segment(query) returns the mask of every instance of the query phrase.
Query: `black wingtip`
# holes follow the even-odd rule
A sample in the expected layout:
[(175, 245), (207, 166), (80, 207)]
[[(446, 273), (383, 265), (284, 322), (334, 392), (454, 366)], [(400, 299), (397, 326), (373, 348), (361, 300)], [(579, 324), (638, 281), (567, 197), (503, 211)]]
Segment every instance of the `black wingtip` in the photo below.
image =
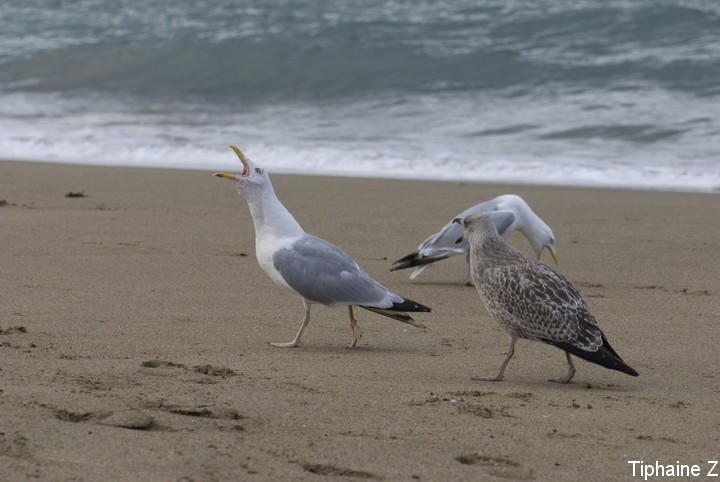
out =
[(610, 368), (614, 369), (635, 377), (639, 376), (639, 373), (627, 364), (614, 349), (609, 343), (607, 339), (603, 333), (601, 339), (603, 343), (601, 350), (604, 349), (608, 351), (610, 355), (610, 358), (614, 358), (614, 363), (618, 366)]
[(419, 252), (413, 252), (393, 262), (393, 266), (390, 271), (394, 271), (408, 268), (414, 266), (412, 264), (417, 257)]
[(414, 252), (404, 257), (399, 259), (393, 263), (393, 266), (390, 271), (400, 270), (415, 267), (421, 266), (433, 263), (447, 258), (449, 256), (433, 257), (420, 257), (419, 252)]
[(385, 309), (359, 305), (362, 308), (393, 319), (399, 321), (409, 324), (418, 328), (426, 328), (426, 326), (416, 321), (411, 317), (405, 313), (396, 311), (393, 311), (393, 309)]
[(390, 308), (381, 308), (359, 305), (360, 307), (368, 310), (411, 325), (420, 328), (427, 328), (423, 325), (404, 312), (431, 312), (433, 309), (409, 299), (403, 299), (403, 302), (395, 302)]
[(573, 345), (566, 343), (543, 340), (544, 342), (560, 348), (569, 353), (587, 361), (609, 369), (616, 370), (631, 376), (635, 377), (639, 376), (639, 373), (623, 361), (603, 336), (603, 345), (596, 351), (592, 352), (581, 349)]
[(624, 365), (627, 370), (620, 370), (627, 374), (631, 376), (635, 377), (639, 376), (639, 373), (632, 368), (626, 364)]
[(408, 312), (430, 312), (433, 310), (431, 308), (409, 299), (403, 299), (403, 301), (399, 303), (393, 303), (393, 307), (388, 309), (393, 311)]

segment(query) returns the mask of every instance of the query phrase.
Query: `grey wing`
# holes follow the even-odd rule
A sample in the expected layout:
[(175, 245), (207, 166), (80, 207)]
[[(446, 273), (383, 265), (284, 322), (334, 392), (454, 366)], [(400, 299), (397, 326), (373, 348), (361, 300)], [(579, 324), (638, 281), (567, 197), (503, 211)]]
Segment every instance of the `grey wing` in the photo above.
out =
[(418, 246), (418, 255), (421, 257), (439, 257), (441, 256), (448, 257), (463, 253), (469, 252), (469, 244), (464, 240), (460, 243), (456, 242), (463, 234), (463, 229), (462, 225), (451, 221), (438, 232), (429, 237)]
[(402, 301), (401, 297), (392, 293), (362, 270), (349, 255), (334, 245), (320, 238), (310, 235), (306, 235), (292, 245), (292, 247), (279, 250), (273, 255), (273, 264), (290, 287), (308, 300), (330, 306), (339, 305), (363, 305), (381, 308), (389, 308), (396, 302)]
[(529, 262), (492, 269), (490, 276), (494, 285), (497, 302), (495, 309), (499, 309), (505, 313), (504, 319), (526, 337), (547, 341), (567, 343), (588, 351), (596, 351), (602, 344), (602, 333), (595, 318), (590, 312), (585, 301), (567, 279), (544, 264), (528, 260)]
[(463, 234), (463, 227), (453, 220), (464, 218), (473, 214), (503, 212), (507, 213), (507, 216), (493, 217), (498, 231), (502, 237), (506, 237), (516, 229), (517, 216), (513, 212), (502, 206), (500, 201), (497, 198), (474, 205), (456, 216), (437, 233), (429, 237), (418, 246), (418, 254), (422, 257), (455, 256), (453, 255), (469, 252), (469, 244), (464, 240), (459, 243), (456, 242)]
[[(515, 210), (501, 200), (502, 196), (491, 200), (480, 203), (460, 213), (457, 217), (461, 219), (471, 215), (484, 213), (489, 214), (497, 213), (499, 216), (491, 216), (500, 235), (504, 238), (517, 229), (518, 218)], [(503, 215), (499, 215), (502, 211)]]

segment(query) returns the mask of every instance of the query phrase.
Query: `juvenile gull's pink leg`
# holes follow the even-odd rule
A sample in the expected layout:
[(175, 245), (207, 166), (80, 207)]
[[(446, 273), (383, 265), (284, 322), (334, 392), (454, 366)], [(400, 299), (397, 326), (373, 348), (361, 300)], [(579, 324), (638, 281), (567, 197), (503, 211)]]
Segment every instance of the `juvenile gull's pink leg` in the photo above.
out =
[(566, 377), (559, 379), (551, 379), (550, 381), (564, 384), (569, 383), (573, 377), (576, 371), (569, 352), (565, 352), (566, 354), (568, 365), (568, 373)]
[(514, 354), (514, 346), (516, 341), (516, 337), (510, 336), (510, 344), (507, 353), (506, 357), (502, 365), (498, 374), (494, 377), (472, 377), (472, 380), (483, 381), (502, 381), (504, 377), (504, 372), (510, 360)]

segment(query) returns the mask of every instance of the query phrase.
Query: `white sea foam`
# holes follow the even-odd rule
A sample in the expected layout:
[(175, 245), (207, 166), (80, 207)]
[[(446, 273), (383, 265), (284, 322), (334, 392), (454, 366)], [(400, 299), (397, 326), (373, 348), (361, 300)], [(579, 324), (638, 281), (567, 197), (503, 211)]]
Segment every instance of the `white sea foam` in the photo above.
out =
[(0, 157), (66, 162), (203, 169), (234, 168), (237, 162), (225, 146), (234, 142), (273, 171), (315, 174), (714, 191), (720, 186), (720, 91), (717, 83), (720, 13), (717, 1), (659, 2), (653, 0), (590, 2), (487, 1), (419, 2), (413, 0), (325, 3), (312, 0), (263, 0), (202, 2), (183, 0), (132, 3), (89, 0), (51, 5), (15, 0), (0, 1), (0, 17), (6, 21), (0, 32)]
[[(678, 99), (676, 126), (692, 125), (694, 130), (679, 140), (672, 129), (658, 128), (650, 122), (653, 112), (635, 112), (635, 127), (619, 126), (608, 112), (628, 98), (618, 95), (604, 97), (601, 109), (597, 100), (580, 94), (557, 101), (542, 98), (535, 102), (487, 99), (473, 101), (459, 96), (417, 96), (401, 100), (388, 98), (334, 105), (270, 105), (239, 112), (218, 109), (214, 112), (201, 105), (139, 105), (117, 99), (85, 97), (77, 98), (48, 94), (25, 93), (0, 96), (0, 158), (78, 163), (199, 169), (236, 169), (238, 162), (226, 146), (231, 143), (240, 145), (250, 156), (274, 172), (325, 175), (634, 188), (714, 192), (720, 190), (720, 150), (707, 140), (715, 137), (701, 116), (679, 112), (681, 105), (692, 105), (688, 99)], [(667, 134), (668, 140), (646, 142), (642, 137)], [(570, 105), (580, 103), (594, 108), (579, 111)], [(484, 109), (483, 116), (471, 115), (476, 109)]]
[(472, 182), (517, 183), (715, 192), (720, 191), (720, 170), (713, 172), (692, 167), (660, 165), (619, 160), (597, 162), (578, 162), (577, 158), (508, 157), (488, 155), (478, 156), (468, 152), (450, 147), (411, 145), (399, 143), (339, 143), (335, 145), (330, 142), (289, 144), (264, 140), (238, 141), (231, 136), (204, 136), (200, 139), (189, 139), (185, 133), (160, 132), (150, 133), (147, 126), (124, 127), (122, 136), (116, 131), (99, 131), (91, 128), (51, 134), (41, 128), (34, 131), (24, 130), (22, 135), (5, 137), (1, 142), (0, 156), (4, 158), (86, 164), (214, 170), (239, 170), (238, 160), (226, 146), (230, 141), (240, 144), (247, 154), (272, 172), (282, 173), (362, 177), (449, 180)]

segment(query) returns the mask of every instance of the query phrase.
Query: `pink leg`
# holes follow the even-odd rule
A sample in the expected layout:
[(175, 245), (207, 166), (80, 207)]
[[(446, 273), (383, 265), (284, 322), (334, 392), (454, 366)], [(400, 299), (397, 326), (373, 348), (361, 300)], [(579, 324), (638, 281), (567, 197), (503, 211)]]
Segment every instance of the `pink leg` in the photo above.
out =
[(504, 372), (510, 360), (514, 354), (514, 349), (516, 338), (512, 336), (510, 338), (510, 344), (507, 353), (506, 357), (502, 365), (498, 374), (494, 377), (472, 377), (472, 380), (481, 381), (502, 381), (504, 377)]
[(559, 383), (566, 384), (570, 382), (574, 375), (576, 371), (573, 363), (571, 357), (570, 353), (566, 352), (565, 351), (568, 364), (568, 373), (565, 378), (557, 379), (553, 379), (549, 381)]
[(299, 330), (296, 335), (294, 339), (290, 342), (280, 343), (270, 343), (271, 346), (283, 348), (290, 348), (299, 346), (300, 339), (304, 331), (310, 320), (310, 305), (303, 300), (305, 307), (305, 315)]
[(357, 343), (362, 336), (362, 332), (358, 325), (357, 321), (354, 317), (352, 304), (348, 306), (349, 311), (350, 325), (352, 335), (352, 343), (346, 348), (351, 348), (355, 347)]

